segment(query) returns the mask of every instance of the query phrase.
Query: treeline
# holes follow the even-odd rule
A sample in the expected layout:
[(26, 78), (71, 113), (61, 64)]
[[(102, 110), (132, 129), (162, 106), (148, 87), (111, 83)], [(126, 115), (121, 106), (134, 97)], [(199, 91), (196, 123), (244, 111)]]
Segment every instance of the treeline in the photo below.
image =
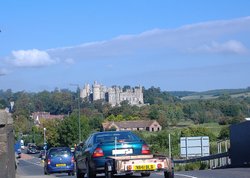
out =
[[(216, 122), (224, 125), (241, 122), (245, 117), (249, 117), (250, 113), (250, 97), (243, 97), (233, 98), (227, 94), (221, 95), (217, 99), (205, 100), (187, 100), (183, 101), (176, 97), (165, 91), (161, 91), (160, 88), (152, 87), (148, 89), (143, 88), (145, 106), (140, 107), (134, 106), (130, 106), (127, 101), (122, 102), (120, 106), (113, 107), (101, 100), (96, 101), (92, 103), (83, 99), (80, 100), (80, 111), (82, 130), (82, 138), (85, 138), (92, 131), (101, 129), (101, 124), (105, 119), (118, 121), (121, 120), (156, 120), (165, 128), (176, 126), (181, 122), (186, 121), (193, 121), (194, 124), (199, 124), (212, 122)], [(52, 134), (49, 140), (51, 145), (63, 144), (67, 145), (71, 145), (78, 142), (78, 120), (78, 101), (79, 91), (75, 92), (66, 89), (62, 90), (56, 89), (53, 91), (44, 91), (35, 93), (31, 93), (23, 91), (17, 92), (13, 92), (9, 90), (4, 91), (0, 89), (0, 108), (3, 109), (7, 107), (10, 108), (10, 102), (14, 101), (14, 106), (11, 111), (15, 122), (15, 129), (16, 133), (20, 132), (28, 136), (31, 141), (37, 140), (37, 142), (42, 142), (42, 129), (33, 127), (34, 126), (34, 122), (30, 116), (34, 112), (44, 111), (54, 115), (64, 114), (67, 117), (62, 121), (43, 121), (43, 126), (49, 129)]]

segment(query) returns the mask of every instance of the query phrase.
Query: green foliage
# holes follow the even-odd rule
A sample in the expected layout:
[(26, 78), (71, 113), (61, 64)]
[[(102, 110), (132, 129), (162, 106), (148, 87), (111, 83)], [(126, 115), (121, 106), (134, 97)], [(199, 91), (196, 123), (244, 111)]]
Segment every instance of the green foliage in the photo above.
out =
[[(64, 120), (63, 119), (60, 123), (58, 131), (60, 136), (59, 138), (59, 142), (61, 145), (68, 146), (72, 146), (77, 143), (79, 143), (79, 139), (78, 118), (77, 114), (73, 113), (75, 114), (71, 114), (68, 118), (67, 116)], [(90, 132), (89, 121), (85, 116), (81, 116), (80, 118), (81, 136), (82, 140), (80, 141), (84, 141), (86, 139)]]
[(100, 131), (102, 126), (102, 123), (104, 120), (102, 115), (96, 115), (98, 116), (94, 116), (89, 118), (89, 122), (90, 130), (93, 130)]
[(143, 132), (135, 131), (136, 134), (141, 138), (147, 142), (150, 146), (151, 152), (154, 153), (159, 154), (163, 154), (168, 155), (169, 153), (169, 133), (171, 137), (171, 144), (172, 156), (177, 157), (178, 157), (180, 152), (179, 145), (180, 139), (180, 135), (177, 131), (170, 133), (169, 131), (163, 130), (162, 131), (154, 133), (150, 133), (145, 131)]
[(27, 118), (27, 117), (23, 115), (19, 115), (18, 117), (17, 115), (14, 121), (14, 129), (16, 133), (20, 132), (24, 134), (26, 134), (32, 131), (31, 130), (31, 129), (33, 125), (33, 122)]
[(146, 90), (147, 89), (143, 88), (144, 100), (145, 103), (149, 103), (150, 105), (155, 104), (160, 104), (160, 105), (164, 103), (171, 103), (178, 100), (176, 97), (172, 96), (167, 92), (161, 92), (160, 87), (156, 88), (152, 86), (152, 87)]
[(206, 162), (194, 162), (194, 163), (178, 164), (176, 164), (174, 168), (176, 172), (177, 171), (184, 171), (199, 170), (203, 170), (208, 169), (208, 166)]
[(191, 126), (193, 127), (190, 127), (182, 129), (181, 133), (181, 137), (186, 137), (201, 136), (208, 136), (210, 140), (211, 141), (215, 141), (216, 139), (216, 137), (208, 128), (196, 126)]
[[(228, 131), (225, 127), (220, 131), (220, 125), (205, 125), (211, 123), (219, 123), (222, 125), (226, 125), (240, 122), (250, 114), (250, 100), (249, 93), (240, 97), (234, 97), (230, 94), (241, 94), (247, 90), (241, 90), (208, 91), (207, 94), (211, 95), (214, 99), (205, 99), (206, 93), (183, 92), (171, 93), (180, 96), (193, 94), (199, 96), (197, 100), (180, 100), (176, 97), (165, 91), (161, 91), (160, 88), (152, 87), (148, 89), (143, 88), (144, 98), (144, 102), (151, 104), (140, 107), (129, 105), (128, 101), (124, 101), (118, 106), (112, 107), (107, 103), (102, 100), (95, 101), (91, 103), (86, 100), (79, 100), (79, 88), (77, 92), (72, 92), (66, 89), (33, 93), (22, 91), (14, 93), (10, 90), (0, 90), (0, 108), (9, 107), (9, 101), (15, 101), (13, 113), (15, 133), (21, 132), (26, 135), (27, 141), (32, 142), (41, 142), (38, 137), (42, 138), (43, 130), (33, 130), (34, 122), (30, 116), (33, 112), (41, 111), (45, 111), (55, 115), (60, 114), (69, 115), (62, 121), (47, 121), (42, 124), (47, 128), (47, 135), (49, 144), (54, 146), (61, 145), (71, 145), (78, 142), (78, 101), (80, 101), (81, 121), (82, 135), (83, 139), (87, 136), (89, 132), (101, 130), (101, 124), (104, 120), (114, 121), (137, 120), (156, 120), (168, 131), (164, 131), (157, 133), (142, 133), (150, 144), (154, 152), (162, 152), (168, 155), (168, 133), (171, 133), (173, 156), (179, 156), (179, 139), (180, 135), (193, 136), (197, 136), (206, 135), (210, 137), (212, 152), (216, 151), (216, 145), (213, 144), (217, 137), (220, 139), (228, 138)], [(192, 124), (201, 124), (207, 129), (201, 128), (182, 128), (187, 126), (180, 123), (192, 120)], [(125, 86), (124, 89), (129, 89), (131, 86)], [(204, 99), (199, 97), (204, 95)]]
[(3, 109), (7, 107), (8, 105), (6, 100), (0, 98), (0, 109)]
[(115, 116), (112, 114), (105, 119), (107, 121), (113, 121), (117, 122), (124, 121), (135, 120), (139, 120), (139, 117), (135, 116), (129, 116), (126, 118), (122, 115), (120, 114), (116, 116)]
[(43, 132), (43, 128), (47, 128), (46, 129), (46, 140), (48, 144), (48, 145), (56, 147), (56, 146), (60, 146), (59, 139), (60, 137), (59, 130), (58, 130), (61, 123), (61, 121), (59, 120), (42, 120), (41, 122), (43, 126), (43, 127), (42, 129), (41, 127), (41, 132)]
[(217, 138), (224, 140), (225, 139), (229, 139), (230, 133), (229, 126), (224, 126), (221, 130), (219, 134), (219, 137)]

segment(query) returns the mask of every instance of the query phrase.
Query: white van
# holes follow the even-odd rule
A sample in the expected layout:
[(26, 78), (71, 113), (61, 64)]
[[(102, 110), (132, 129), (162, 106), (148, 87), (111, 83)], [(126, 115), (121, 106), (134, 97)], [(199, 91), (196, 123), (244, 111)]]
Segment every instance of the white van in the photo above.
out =
[(24, 146), (24, 140), (21, 139), (20, 142), (22, 151), (25, 147)]

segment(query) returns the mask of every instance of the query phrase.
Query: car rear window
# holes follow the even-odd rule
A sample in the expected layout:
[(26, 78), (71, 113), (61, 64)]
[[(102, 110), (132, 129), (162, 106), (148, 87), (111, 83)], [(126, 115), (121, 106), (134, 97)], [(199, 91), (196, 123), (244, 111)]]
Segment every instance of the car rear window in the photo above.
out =
[(69, 149), (65, 149), (61, 148), (59, 149), (54, 149), (50, 150), (49, 155), (52, 157), (58, 156), (62, 156), (71, 155), (71, 153)]
[(119, 132), (115, 133), (107, 133), (97, 134), (94, 139), (95, 144), (96, 143), (113, 142), (115, 141), (115, 138), (119, 143), (119, 141), (123, 140), (122, 141), (126, 142), (139, 140), (139, 138), (135, 135), (129, 132)]

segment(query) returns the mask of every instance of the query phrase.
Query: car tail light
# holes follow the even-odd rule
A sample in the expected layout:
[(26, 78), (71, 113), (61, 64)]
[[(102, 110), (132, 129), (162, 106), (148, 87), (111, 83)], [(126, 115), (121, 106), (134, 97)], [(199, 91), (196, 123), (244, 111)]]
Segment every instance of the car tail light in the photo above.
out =
[(132, 170), (132, 165), (128, 165), (127, 168), (128, 171)]
[(100, 157), (104, 156), (103, 150), (100, 148), (96, 148), (92, 156), (93, 157)]
[(71, 159), (72, 164), (73, 163), (75, 162), (74, 157), (71, 158)]
[(142, 154), (150, 154), (150, 150), (148, 146), (149, 145), (144, 144), (142, 147)]
[(47, 162), (49, 164), (51, 164), (51, 160), (49, 158)]
[(162, 164), (157, 164), (157, 168), (160, 169), (162, 169)]

